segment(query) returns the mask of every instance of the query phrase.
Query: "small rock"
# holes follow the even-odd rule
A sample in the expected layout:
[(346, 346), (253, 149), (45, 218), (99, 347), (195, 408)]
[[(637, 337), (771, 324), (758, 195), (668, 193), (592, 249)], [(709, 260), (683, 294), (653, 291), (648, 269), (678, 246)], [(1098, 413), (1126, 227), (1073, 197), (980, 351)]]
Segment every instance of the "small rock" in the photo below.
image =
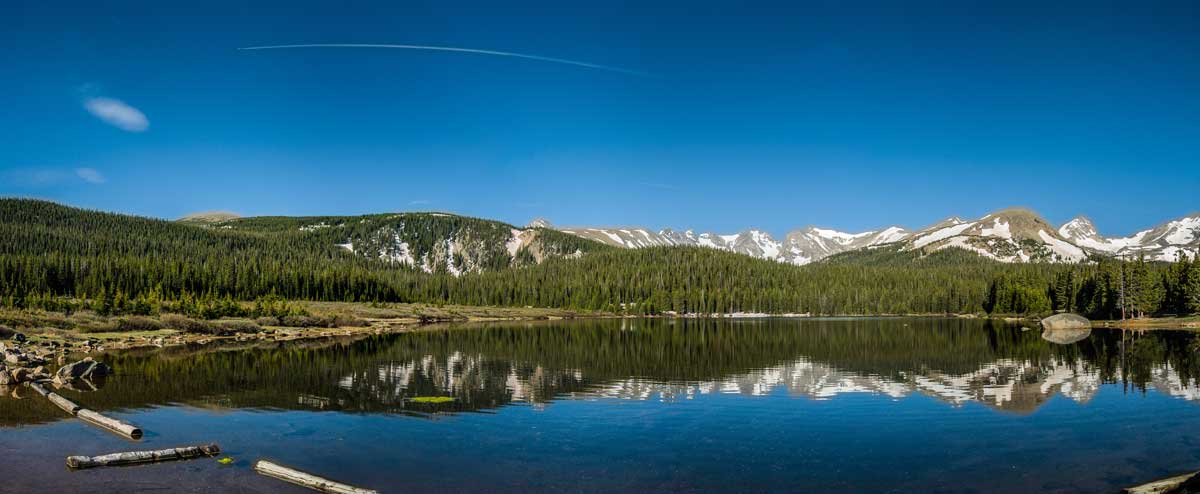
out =
[(0, 370), (0, 386), (8, 385), (14, 383), (14, 381), (10, 373), (6, 370)]
[(11, 384), (17, 384), (22, 383), (30, 380), (31, 374), (29, 369), (23, 368), (18, 368), (13, 370), (9, 373), (11, 377)]

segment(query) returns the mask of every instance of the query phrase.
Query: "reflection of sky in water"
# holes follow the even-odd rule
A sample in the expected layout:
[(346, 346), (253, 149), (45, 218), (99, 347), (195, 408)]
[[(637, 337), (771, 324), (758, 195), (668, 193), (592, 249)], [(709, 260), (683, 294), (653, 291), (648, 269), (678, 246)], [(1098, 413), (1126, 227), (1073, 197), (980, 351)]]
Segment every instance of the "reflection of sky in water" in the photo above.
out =
[[(1071, 346), (1051, 345), (1037, 334), (967, 322), (880, 322), (868, 324), (791, 322), (692, 328), (652, 322), (625, 332), (615, 323), (558, 323), (552, 328), (469, 330), (398, 336), (337, 345), (117, 359), (138, 374), (120, 376), (95, 393), (75, 394), (78, 399), (143, 426), (149, 435), (136, 449), (216, 442), (238, 462), (230, 468), (203, 461), (64, 474), (63, 456), (134, 449), (128, 442), (71, 420), (0, 428), (0, 472), (13, 472), (0, 492), (121, 492), (170, 488), (175, 492), (295, 492), (286, 486), (249, 472), (256, 458), (270, 458), (341, 480), (390, 492), (435, 493), (853, 492), (1100, 493), (1200, 466), (1200, 409), (1196, 400), (1190, 333), (1148, 334), (1134, 344), (1104, 332)], [(0, 414), (8, 419), (39, 410), (0, 399)], [(456, 396), (455, 404), (421, 406), (406, 402), (407, 397)]]

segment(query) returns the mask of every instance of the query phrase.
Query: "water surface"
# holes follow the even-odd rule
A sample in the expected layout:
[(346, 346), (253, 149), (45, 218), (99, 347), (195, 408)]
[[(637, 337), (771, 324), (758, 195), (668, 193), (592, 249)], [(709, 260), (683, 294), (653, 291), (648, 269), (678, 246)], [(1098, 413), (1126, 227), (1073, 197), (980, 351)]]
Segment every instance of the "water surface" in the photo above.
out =
[[(142, 426), (148, 437), (135, 444), (69, 419), (39, 396), (0, 398), (1, 492), (180, 492), (296, 492), (295, 488), (251, 473), (254, 459), (268, 458), (353, 484), (404, 493), (659, 492), (1068, 493), (1105, 492), (1182, 471), (1200, 469), (1200, 364), (1195, 333), (1096, 331), (1078, 342), (1056, 345), (1035, 331), (974, 319), (612, 320), (475, 325), (359, 339), (121, 353), (102, 357), (121, 373), (88, 392), (63, 392), (69, 397)], [(227, 467), (210, 460), (68, 473), (64, 456), (218, 442), (238, 462)], [(413, 397), (453, 397), (450, 403), (419, 403)]]

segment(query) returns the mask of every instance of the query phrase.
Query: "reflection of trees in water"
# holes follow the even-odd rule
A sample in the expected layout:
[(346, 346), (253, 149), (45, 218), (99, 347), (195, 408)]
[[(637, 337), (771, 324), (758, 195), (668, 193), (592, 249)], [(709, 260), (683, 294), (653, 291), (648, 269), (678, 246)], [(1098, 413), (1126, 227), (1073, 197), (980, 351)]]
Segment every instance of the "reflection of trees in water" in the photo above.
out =
[[(1126, 338), (1122, 353), (1121, 332), (1101, 331), (1074, 345), (1056, 345), (1041, 339), (1040, 333), (986, 321), (959, 319), (744, 320), (651, 319), (496, 324), (343, 340), (281, 344), (259, 344), (220, 349), (183, 348), (154, 352), (129, 352), (102, 357), (121, 373), (97, 393), (71, 394), (92, 408), (109, 409), (175, 403), (214, 408), (251, 407), (385, 413), (480, 410), (518, 401), (544, 403), (565, 395), (676, 399), (712, 392), (760, 394), (782, 387), (792, 393), (821, 399), (847, 392), (868, 392), (899, 396), (919, 391), (955, 404), (973, 400), (1012, 410), (1031, 410), (1057, 392), (1085, 402), (1103, 382), (1123, 382), (1136, 391), (1152, 387), (1193, 399), (1197, 372), (1191, 333), (1160, 331)], [(0, 399), (0, 423), (28, 423), (60, 417), (43, 399)], [(405, 400), (416, 396), (454, 396), (453, 403), (425, 404)]]

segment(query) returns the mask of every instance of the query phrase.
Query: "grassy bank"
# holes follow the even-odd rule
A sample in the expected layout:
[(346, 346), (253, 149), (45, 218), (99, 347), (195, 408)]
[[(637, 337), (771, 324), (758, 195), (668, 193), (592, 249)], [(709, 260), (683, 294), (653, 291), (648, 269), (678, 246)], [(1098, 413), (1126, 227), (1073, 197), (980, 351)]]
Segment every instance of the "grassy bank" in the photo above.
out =
[(8, 339), (20, 332), (34, 345), (42, 345), (84, 353), (95, 350), (152, 346), (166, 346), (223, 339), (251, 340), (256, 339), (287, 340), (352, 334), (406, 331), (428, 323), (605, 317), (611, 314), (554, 309), (415, 304), (371, 304), (328, 302), (289, 302), (301, 308), (302, 314), (276, 317), (202, 319), (173, 313), (105, 316), (90, 310), (59, 312), (39, 310), (0, 309), (0, 339)]
[(1092, 321), (1093, 327), (1102, 328), (1118, 328), (1144, 330), (1165, 329), (1200, 329), (1200, 316), (1192, 316), (1188, 317), (1154, 317), (1120, 320), (1096, 320)]

